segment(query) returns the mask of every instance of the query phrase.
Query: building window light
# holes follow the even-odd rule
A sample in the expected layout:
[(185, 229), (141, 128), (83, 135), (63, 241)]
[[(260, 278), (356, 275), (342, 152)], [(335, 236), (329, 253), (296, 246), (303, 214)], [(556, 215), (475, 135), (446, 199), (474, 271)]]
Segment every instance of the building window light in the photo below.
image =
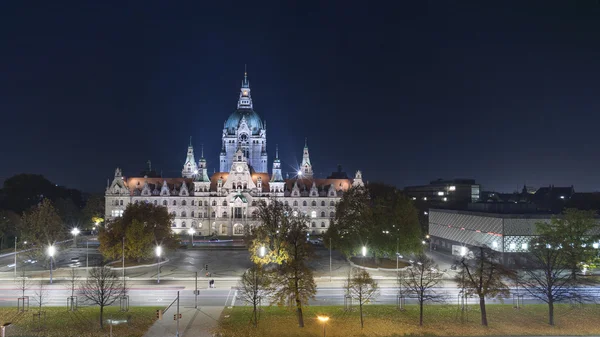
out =
[(449, 186), (448, 190), (451, 191), (455, 191), (456, 190), (456, 186)]
[(497, 248), (498, 246), (498, 244), (495, 240), (492, 244), (493, 248)]
[(509, 247), (512, 251), (513, 250), (516, 248), (516, 244), (514, 243), (510, 243)]
[(565, 196), (560, 196), (560, 199), (565, 199)]
[(426, 201), (427, 201), (427, 197), (423, 197), (423, 200)]
[(442, 191), (438, 191), (437, 194), (439, 196), (444, 196), (444, 192)]
[(600, 244), (598, 243), (593, 243), (593, 248), (598, 249), (600, 246)]
[(412, 197), (412, 200), (416, 200), (416, 197)]
[(424, 215), (428, 215), (428, 212), (426, 211), (424, 211)]
[(523, 250), (527, 250), (528, 248), (528, 244), (527, 243), (523, 243), (521, 246), (521, 247)]
[(445, 203), (447, 201), (447, 197), (444, 197), (443, 200)]

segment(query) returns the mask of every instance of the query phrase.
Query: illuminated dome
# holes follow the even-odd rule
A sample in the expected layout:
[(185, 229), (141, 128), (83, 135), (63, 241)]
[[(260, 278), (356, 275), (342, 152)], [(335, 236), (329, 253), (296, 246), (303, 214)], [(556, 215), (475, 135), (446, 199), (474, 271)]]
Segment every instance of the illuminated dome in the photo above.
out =
[(243, 117), (244, 117), (253, 135), (258, 135), (261, 129), (264, 129), (263, 121), (257, 113), (252, 109), (238, 109), (233, 113), (232, 113), (226, 121), (224, 125), (224, 129), (227, 129), (227, 134), (235, 134)]

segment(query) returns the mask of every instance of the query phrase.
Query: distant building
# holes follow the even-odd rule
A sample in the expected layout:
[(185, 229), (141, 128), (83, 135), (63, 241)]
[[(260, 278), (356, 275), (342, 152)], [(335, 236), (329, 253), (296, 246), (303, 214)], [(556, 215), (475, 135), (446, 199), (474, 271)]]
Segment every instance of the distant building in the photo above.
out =
[(453, 210), (431, 209), (429, 213), (429, 230), (431, 249), (450, 254), (459, 259), (463, 256), (469, 257), (473, 247), (479, 247), (484, 245), (500, 253), (505, 264), (523, 263), (523, 254), (528, 253), (530, 240), (535, 236), (536, 223), (541, 222), (549, 223), (553, 215), (549, 214), (503, 214)]
[(480, 185), (475, 183), (475, 179), (457, 179), (449, 180), (437, 179), (439, 180), (431, 181), (428, 185), (410, 186), (404, 188), (404, 193), (415, 200), (427, 201), (431, 205), (435, 204), (454, 203), (464, 203), (465, 205), (470, 202), (475, 202), (479, 201), (480, 195)]
[[(521, 212), (517, 210), (529, 210), (529, 212), (554, 213), (560, 213), (575, 194), (573, 186), (567, 187), (556, 187), (553, 185), (536, 189), (524, 185), (521, 192), (503, 193), (483, 191), (481, 194), (481, 199), (479, 203), (474, 205), (469, 205), (469, 209), (478, 210), (484, 210), (488, 208), (494, 208), (499, 206), (489, 206), (492, 204), (508, 204), (502, 208), (513, 210), (508, 212)], [(516, 204), (519, 206), (510, 206), (510, 204)], [(523, 205), (528, 203), (528, 207)]]

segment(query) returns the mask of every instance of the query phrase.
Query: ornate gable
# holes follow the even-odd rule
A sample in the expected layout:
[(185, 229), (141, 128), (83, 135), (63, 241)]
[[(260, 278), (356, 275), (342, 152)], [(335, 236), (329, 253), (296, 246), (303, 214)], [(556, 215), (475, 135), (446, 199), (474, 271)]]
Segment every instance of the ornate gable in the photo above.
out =
[(170, 194), (168, 186), (166, 180), (163, 180), (163, 184), (160, 193), (161, 196), (169, 196)]

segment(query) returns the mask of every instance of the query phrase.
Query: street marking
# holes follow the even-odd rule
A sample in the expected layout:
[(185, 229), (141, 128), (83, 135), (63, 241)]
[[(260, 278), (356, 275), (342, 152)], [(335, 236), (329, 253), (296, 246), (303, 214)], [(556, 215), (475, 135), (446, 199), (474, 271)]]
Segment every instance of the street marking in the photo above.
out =
[(232, 301), (230, 308), (229, 306), (230, 310), (234, 305), (235, 307), (235, 303), (238, 290), (235, 290)]
[(230, 288), (229, 292), (226, 299), (224, 306), (228, 306), (227, 305), (229, 299), (229, 295), (230, 297), (231, 291), (232, 289)]

